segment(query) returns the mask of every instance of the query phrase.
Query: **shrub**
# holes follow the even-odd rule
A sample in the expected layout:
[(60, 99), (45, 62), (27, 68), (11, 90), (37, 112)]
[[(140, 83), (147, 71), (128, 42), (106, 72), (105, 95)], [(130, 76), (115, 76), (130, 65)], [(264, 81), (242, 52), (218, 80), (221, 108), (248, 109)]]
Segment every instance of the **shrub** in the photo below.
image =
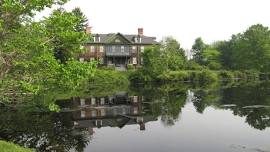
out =
[(186, 71), (171, 71), (169, 72), (163, 73), (162, 75), (158, 76), (159, 81), (160, 80), (167, 81), (185, 81), (189, 80), (189, 73)]
[(198, 81), (201, 83), (206, 83), (211, 82), (218, 81), (218, 77), (217, 73), (214, 72), (209, 70), (204, 70), (201, 72), (199, 72), (198, 77), (199, 75)]
[(140, 82), (153, 81), (154, 79), (148, 74), (146, 74), (146, 72), (144, 70), (140, 69), (138, 70), (137, 70), (129, 74), (129, 80), (132, 82)]
[(233, 77), (235, 77), (233, 72), (229, 71), (220, 71), (218, 74), (219, 79), (224, 80), (231, 80), (235, 78)]
[(135, 68), (135, 66), (131, 64), (128, 64), (127, 67), (128, 70), (134, 70)]

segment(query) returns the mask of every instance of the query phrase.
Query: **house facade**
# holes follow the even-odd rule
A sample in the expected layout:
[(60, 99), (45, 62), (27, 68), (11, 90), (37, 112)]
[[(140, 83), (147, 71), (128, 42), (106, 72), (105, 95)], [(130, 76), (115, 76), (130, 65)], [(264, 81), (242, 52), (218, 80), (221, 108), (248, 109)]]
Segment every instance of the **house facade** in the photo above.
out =
[(126, 68), (129, 64), (137, 67), (143, 64), (143, 59), (141, 55), (146, 47), (153, 45), (158, 44), (155, 37), (145, 36), (143, 32), (143, 28), (138, 28), (138, 34), (128, 34), (130, 35), (118, 33), (102, 34), (91, 34), (91, 29), (87, 28), (86, 32), (92, 36), (93, 40), (85, 43), (86, 53), (80, 55), (78, 59), (82, 62), (87, 61), (92, 61), (97, 60), (101, 66), (110, 66), (121, 67)]

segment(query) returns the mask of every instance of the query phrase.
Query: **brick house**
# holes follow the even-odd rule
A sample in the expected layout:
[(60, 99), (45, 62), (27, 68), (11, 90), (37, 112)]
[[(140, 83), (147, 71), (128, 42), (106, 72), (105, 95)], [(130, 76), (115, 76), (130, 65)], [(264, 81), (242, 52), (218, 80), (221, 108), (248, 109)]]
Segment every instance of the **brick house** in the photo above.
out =
[(138, 28), (138, 34), (130, 34), (130, 35), (118, 33), (103, 34), (91, 34), (91, 27), (86, 28), (86, 33), (92, 35), (93, 40), (85, 43), (86, 53), (80, 55), (78, 59), (82, 62), (85, 61), (89, 61), (98, 60), (100, 65), (107, 66), (114, 66), (117, 68), (126, 68), (128, 64), (133, 65), (136, 67), (142, 65), (143, 61), (141, 54), (147, 46), (152, 46), (150, 45), (158, 44), (155, 37), (151, 37), (143, 35), (143, 28)]

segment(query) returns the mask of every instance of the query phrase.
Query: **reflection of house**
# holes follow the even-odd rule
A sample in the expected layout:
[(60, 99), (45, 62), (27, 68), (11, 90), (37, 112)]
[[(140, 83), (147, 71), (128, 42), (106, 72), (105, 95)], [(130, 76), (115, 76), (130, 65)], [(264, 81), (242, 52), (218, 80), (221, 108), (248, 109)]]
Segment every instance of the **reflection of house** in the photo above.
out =
[[(85, 47), (86, 47), (86, 53), (81, 55), (80, 55), (79, 59), (81, 62), (86, 61), (88, 61), (99, 60), (101, 65), (114, 65), (117, 67), (126, 67), (128, 63), (129, 64), (136, 66), (143, 64), (143, 60), (140, 54), (144, 51), (145, 47), (155, 44), (158, 44), (155, 39), (157, 39), (155, 37), (151, 37), (145, 36), (143, 32), (143, 28), (139, 28), (138, 30), (138, 34), (130, 35), (123, 34), (119, 33), (113, 34), (92, 34), (93, 40), (93, 41), (88, 42)], [(85, 31), (89, 34), (91, 34), (91, 29), (90, 27)]]
[(126, 125), (138, 124), (143, 131), (145, 128), (144, 124), (149, 121), (155, 121), (156, 118), (149, 116), (144, 116), (143, 109), (142, 111), (143, 106), (142, 102), (144, 97), (138, 96), (129, 96), (125, 93), (120, 93), (114, 96), (98, 97), (74, 98), (72, 98), (68, 105), (64, 103), (68, 102), (60, 102), (59, 105), (67, 111), (72, 112), (73, 119), (75, 127), (80, 128), (88, 128), (91, 130), (93, 130), (89, 128), (103, 127), (107, 126), (114, 127), (118, 127), (122, 128)]

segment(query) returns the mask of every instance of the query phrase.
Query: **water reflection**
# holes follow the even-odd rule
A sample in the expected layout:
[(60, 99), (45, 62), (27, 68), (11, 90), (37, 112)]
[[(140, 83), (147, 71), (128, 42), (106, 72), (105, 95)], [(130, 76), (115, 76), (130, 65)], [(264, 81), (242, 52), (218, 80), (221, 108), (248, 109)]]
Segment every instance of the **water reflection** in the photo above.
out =
[(102, 96), (89, 95), (78, 97), (73, 97), (69, 99), (57, 100), (56, 103), (61, 107), (61, 112), (57, 113), (51, 112), (29, 112), (23, 108), (1, 108), (0, 115), (0, 139), (11, 141), (24, 146), (34, 148), (39, 151), (68, 151), (72, 150), (82, 152), (91, 142), (95, 136), (97, 129), (106, 128), (117, 128), (122, 129), (128, 126), (137, 126), (137, 132), (148, 132), (147, 124), (160, 121), (164, 128), (169, 128), (173, 126), (178, 122), (181, 122), (181, 113), (187, 104), (192, 104), (198, 113), (203, 115), (205, 110), (210, 107), (220, 110), (232, 111), (235, 116), (239, 116), (245, 118), (247, 124), (258, 130), (264, 130), (270, 126), (270, 96), (269, 92), (270, 86), (267, 84), (252, 84), (228, 86), (215, 86), (204, 88), (191, 85), (179, 84), (166, 84), (162, 85), (134, 86), (129, 89), (112, 95)]
[(150, 109), (145, 109), (144, 102), (144, 96), (129, 96), (126, 92), (121, 92), (113, 96), (97, 97), (80, 97), (82, 98), (76, 97), (71, 99), (67, 101), (65, 100), (60, 100), (56, 102), (63, 108), (62, 113), (68, 112), (72, 112), (72, 117), (73, 123), (75, 128), (88, 128), (90, 134), (93, 134), (93, 128), (110, 127), (117, 127), (122, 128), (126, 125), (134, 125), (136, 124), (140, 126), (140, 130), (145, 130), (145, 123), (152, 121), (156, 121), (157, 119), (156, 117), (148, 113), (144, 113), (147, 111), (150, 112)]

